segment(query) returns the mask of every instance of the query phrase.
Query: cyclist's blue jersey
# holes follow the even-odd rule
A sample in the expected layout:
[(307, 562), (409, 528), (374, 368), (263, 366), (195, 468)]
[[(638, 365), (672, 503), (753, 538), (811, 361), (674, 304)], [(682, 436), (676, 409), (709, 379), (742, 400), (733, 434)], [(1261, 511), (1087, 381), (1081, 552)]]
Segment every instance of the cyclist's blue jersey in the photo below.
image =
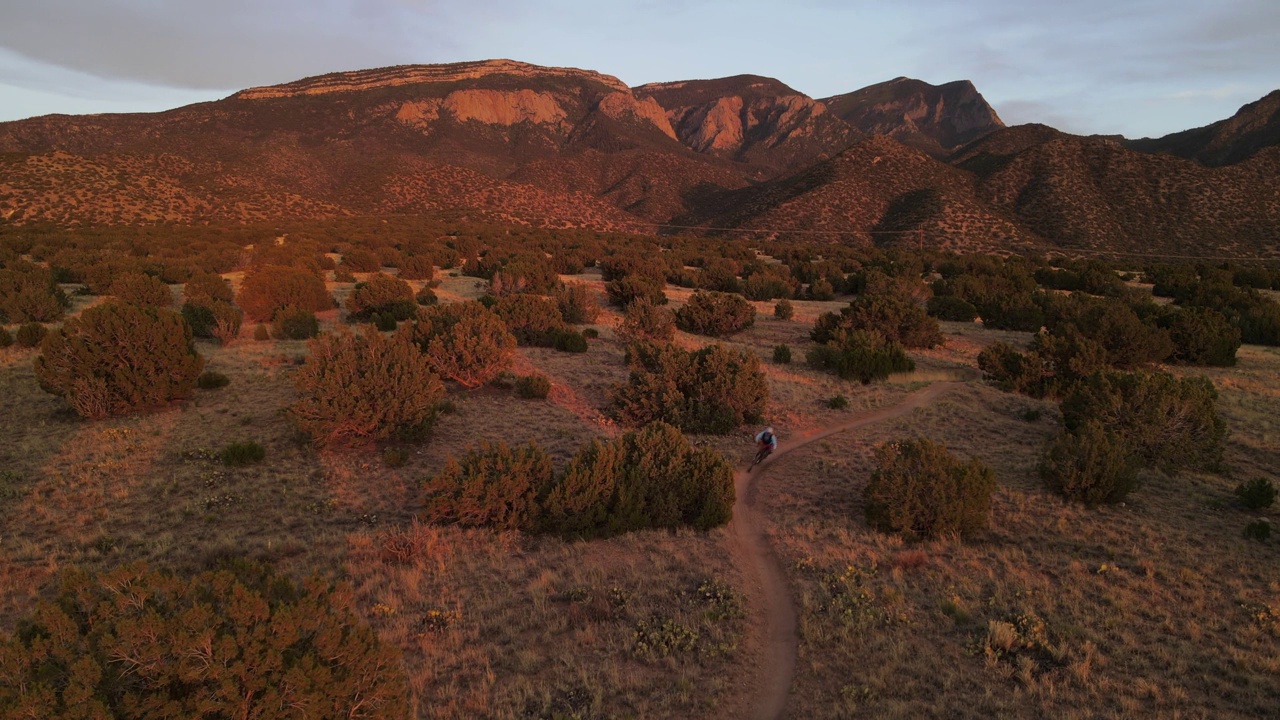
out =
[(772, 451), (776, 450), (778, 444), (776, 434), (772, 434), (762, 431), (755, 436), (755, 441), (758, 443), (766, 443), (770, 445), (771, 452)]

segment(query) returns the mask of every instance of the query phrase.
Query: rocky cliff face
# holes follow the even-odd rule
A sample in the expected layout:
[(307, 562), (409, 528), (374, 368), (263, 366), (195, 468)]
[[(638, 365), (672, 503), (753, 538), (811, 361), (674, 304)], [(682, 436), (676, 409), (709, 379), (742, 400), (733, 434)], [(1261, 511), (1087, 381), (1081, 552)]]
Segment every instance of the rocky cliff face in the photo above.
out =
[(233, 94), (232, 99), (255, 100), (361, 91), (400, 86), (450, 83), (463, 83), (496, 77), (521, 78), (540, 81), (552, 78), (599, 84), (620, 92), (629, 92), (629, 88), (617, 78), (596, 72), (571, 68), (544, 67), (510, 60), (500, 59), (484, 61), (434, 65), (409, 65), (330, 74), (300, 80), (280, 85), (252, 88)]
[(628, 88), (615, 78), (587, 71), (494, 61), (436, 66), (409, 66), (321, 76), (160, 113), (45, 117), (0, 124), (0, 217), (15, 223), (211, 222), (447, 211), (504, 221), (610, 229), (642, 229), (650, 222), (748, 228), (776, 233), (799, 229), (845, 242), (910, 242), (931, 247), (1005, 249), (1040, 243), (1119, 250), (1274, 255), (1280, 245), (1280, 91), (1217, 124), (1150, 142), (1150, 149), (1200, 160), (1135, 152), (1120, 138), (1079, 138), (1037, 124), (1006, 128), (969, 82), (934, 86), (904, 78), (819, 102), (769, 78), (750, 75)]
[(1133, 140), (1126, 143), (1130, 148), (1146, 152), (1165, 153), (1196, 160), (1211, 167), (1237, 163), (1252, 157), (1264, 148), (1280, 146), (1280, 89), (1257, 101), (1243, 106), (1233, 117), (1203, 127), (1172, 134), (1156, 139)]
[(824, 99), (833, 113), (861, 132), (872, 135), (886, 135), (938, 157), (944, 156), (963, 145), (1005, 127), (997, 114), (969, 81), (958, 81), (936, 86), (917, 80), (901, 77), (853, 92)]
[(687, 146), (697, 152), (745, 163), (757, 167), (756, 174), (770, 176), (781, 171), (795, 169), (832, 155), (856, 141), (859, 136), (844, 123), (830, 114), (824, 105), (771, 78), (744, 75), (721, 79), (649, 84), (636, 88), (637, 97), (654, 101), (664, 108), (677, 137)]

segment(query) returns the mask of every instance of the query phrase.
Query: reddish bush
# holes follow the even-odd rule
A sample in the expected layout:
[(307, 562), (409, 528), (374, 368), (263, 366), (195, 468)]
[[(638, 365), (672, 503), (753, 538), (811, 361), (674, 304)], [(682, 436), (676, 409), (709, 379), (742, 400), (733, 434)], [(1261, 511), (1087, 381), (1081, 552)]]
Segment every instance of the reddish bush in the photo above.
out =
[(412, 329), (414, 342), (423, 350), (436, 372), (469, 388), (478, 387), (490, 381), (509, 366), (517, 342), (499, 317), (477, 301), (427, 307), (420, 309)]
[(556, 291), (555, 298), (560, 310), (563, 321), (572, 324), (582, 324), (594, 322), (598, 316), (600, 309), (596, 296), (587, 286), (580, 283), (566, 283)]
[(363, 248), (355, 248), (344, 254), (342, 258), (341, 267), (350, 272), (376, 272), (381, 270), (382, 264), (380, 257), (376, 252)]
[(27, 262), (17, 262), (0, 269), (0, 323), (56, 322), (62, 318), (68, 300), (58, 287), (51, 271)]
[(501, 318), (521, 346), (551, 347), (558, 335), (568, 330), (556, 302), (546, 298), (522, 293), (501, 297), (493, 307), (493, 311)]
[(138, 563), (95, 576), (68, 570), (56, 598), (42, 602), (16, 633), (0, 640), (0, 714), (14, 718), (356, 717), (391, 720), (409, 716), (407, 684), (399, 657), (357, 616), (349, 592), (314, 578), (301, 586), (260, 566), (243, 563), (228, 569), (183, 576), (151, 570)]
[(303, 269), (269, 265), (250, 270), (243, 280), (237, 302), (252, 322), (268, 322), (273, 320), (278, 310), (291, 306), (310, 312), (326, 311), (334, 307), (333, 298), (328, 292), (322, 279), (314, 273)]
[(424, 482), (422, 488), (426, 496), (423, 518), (429, 522), (457, 524), (470, 527), (490, 527), (498, 529), (533, 530), (538, 524), (542, 513), (537, 499), (552, 484), (553, 470), (550, 456), (534, 443), (510, 448), (504, 443), (484, 443), (478, 448), (469, 449), (460, 462), (450, 458), (441, 472)]
[(344, 330), (309, 341), (310, 356), (295, 377), (294, 383), (300, 397), (290, 410), (300, 426), (319, 443), (327, 445), (349, 445), (387, 439), (395, 435), (412, 435), (424, 429), (434, 417), (435, 405), (443, 395), (443, 386), (427, 360), (411, 342), (407, 331), (388, 337), (368, 327), (362, 335)]
[(169, 287), (155, 277), (141, 273), (126, 273), (116, 277), (110, 287), (108, 293), (124, 302), (147, 307), (168, 307), (173, 301), (173, 297)]
[(661, 420), (691, 432), (725, 433), (747, 422), (760, 420), (768, 399), (768, 386), (755, 355), (716, 344), (690, 353), (670, 345), (664, 346), (636, 343), (628, 351), (631, 373), (627, 383), (617, 385), (611, 391), (611, 412), (618, 419), (631, 425), (642, 425)]
[(756, 310), (746, 299), (739, 295), (726, 293), (698, 291), (691, 296), (686, 304), (675, 313), (677, 326), (684, 331), (714, 337), (718, 337), (735, 333), (753, 325)]
[(413, 317), (416, 307), (413, 290), (407, 282), (381, 273), (372, 274), (366, 281), (356, 284), (346, 301), (346, 308), (349, 314), (349, 319), (361, 321), (371, 319), (374, 315), (390, 313), (396, 320), (406, 320)]
[(640, 299), (628, 306), (616, 334), (626, 342), (641, 342), (666, 343), (672, 340), (675, 330), (675, 315), (670, 309), (654, 304), (646, 299)]
[(186, 283), (183, 290), (185, 302), (197, 305), (209, 306), (212, 301), (232, 302), (234, 297), (230, 283), (217, 274), (205, 273), (192, 276)]
[(204, 362), (194, 348), (191, 331), (180, 315), (163, 309), (145, 308), (118, 302), (108, 302), (84, 311), (79, 317), (70, 319), (44, 339), (34, 366), (42, 388), (67, 399), (80, 415), (94, 419), (124, 414), (156, 406), (191, 395)]
[(991, 497), (995, 488), (995, 476), (990, 468), (977, 459), (962, 462), (952, 456), (943, 445), (919, 438), (906, 441), (889, 443), (878, 447), (875, 454), (877, 466), (864, 492), (867, 523), (878, 530), (900, 533), (905, 539), (912, 540), (957, 535), (964, 537), (987, 527), (991, 509)]

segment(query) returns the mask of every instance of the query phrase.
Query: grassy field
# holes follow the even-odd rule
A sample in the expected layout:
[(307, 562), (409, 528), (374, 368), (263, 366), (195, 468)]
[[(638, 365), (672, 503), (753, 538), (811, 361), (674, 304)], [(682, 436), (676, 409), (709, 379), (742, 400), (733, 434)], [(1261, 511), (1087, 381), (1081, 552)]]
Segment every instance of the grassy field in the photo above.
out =
[[(620, 431), (600, 413), (610, 385), (627, 377), (612, 310), (595, 324), (601, 335), (584, 355), (522, 348), (513, 371), (546, 373), (554, 384), (548, 401), (522, 400), (502, 386), (449, 392), (457, 411), (442, 416), (427, 443), (404, 448), (406, 463), (390, 466), (380, 451), (318, 452), (282, 412), (294, 399), (291, 379), (306, 343), (241, 340), (227, 347), (200, 343), (209, 367), (232, 378), (226, 389), (200, 392), (182, 407), (97, 423), (84, 422), (35, 382), (32, 350), (0, 350), (0, 629), (11, 630), (68, 565), (103, 568), (134, 560), (188, 572), (229, 554), (269, 560), (295, 576), (317, 574), (351, 583), (363, 614), (385, 639), (403, 649), (418, 718), (635, 717), (740, 717), (750, 709), (760, 633), (743, 568), (733, 566), (726, 532), (642, 532), (607, 541), (583, 542), (423, 525), (415, 519), (419, 483), (478, 440), (538, 441), (560, 464), (592, 437)], [(1043, 488), (1034, 471), (1043, 446), (1061, 427), (1054, 404), (999, 392), (974, 380), (906, 418), (823, 439), (781, 458), (759, 481), (771, 539), (784, 564), (799, 616), (799, 661), (788, 707), (790, 717), (1265, 717), (1280, 706), (1280, 561), (1276, 544), (1245, 540), (1241, 529), (1257, 515), (1235, 507), (1231, 490), (1242, 480), (1264, 476), (1280, 484), (1280, 351), (1245, 347), (1237, 368), (1205, 371), (1222, 393), (1219, 409), (1230, 428), (1227, 476), (1150, 473), (1125, 505), (1092, 510), (1066, 503)], [(946, 322), (947, 346), (916, 354), (917, 372), (867, 387), (813, 372), (802, 363), (812, 320), (843, 303), (797, 302), (793, 321), (774, 320), (771, 303), (759, 303), (756, 326), (726, 341), (764, 359), (772, 396), (768, 420), (787, 439), (897, 402), (927, 382), (973, 377), (977, 352), (997, 338), (1024, 345), (1030, 336)], [(866, 528), (861, 498), (877, 443), (912, 436), (926, 436), (993, 466), (998, 482), (991, 529), (972, 542), (904, 543)], [(230, 442), (253, 440), (267, 447), (266, 462), (246, 468), (223, 467), (216, 454)], [(694, 438), (745, 464), (752, 451), (749, 427), (727, 436)], [(476, 279), (446, 276), (437, 291), (444, 302), (477, 296)], [(778, 344), (791, 345), (793, 365), (768, 362)], [(680, 333), (677, 341), (692, 348), (707, 339)], [(837, 393), (851, 401), (846, 410), (826, 406)], [(599, 274), (573, 278), (600, 289)], [(335, 310), (321, 317), (326, 328), (339, 321)], [(668, 288), (677, 306), (689, 293)]]

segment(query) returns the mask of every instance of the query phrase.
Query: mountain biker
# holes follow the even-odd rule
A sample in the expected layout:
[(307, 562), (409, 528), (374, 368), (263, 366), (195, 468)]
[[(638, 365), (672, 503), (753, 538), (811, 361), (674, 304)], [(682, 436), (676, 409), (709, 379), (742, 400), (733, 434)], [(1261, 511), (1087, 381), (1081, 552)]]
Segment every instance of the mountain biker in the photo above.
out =
[(767, 427), (755, 436), (758, 450), (756, 463), (762, 460), (777, 449), (778, 441), (775, 433), (772, 427)]

